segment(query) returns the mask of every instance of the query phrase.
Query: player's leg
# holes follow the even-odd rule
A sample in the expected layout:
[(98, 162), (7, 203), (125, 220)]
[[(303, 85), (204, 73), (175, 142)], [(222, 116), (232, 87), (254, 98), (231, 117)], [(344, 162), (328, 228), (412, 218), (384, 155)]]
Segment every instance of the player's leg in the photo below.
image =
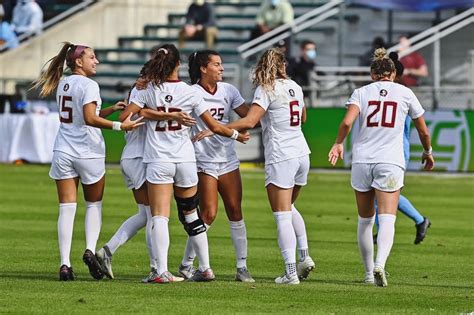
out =
[(236, 258), (236, 280), (244, 282), (256, 282), (251, 276), (247, 268), (247, 261), (248, 247), (246, 227), (243, 217), (241, 205), (242, 197), (242, 184), (239, 167), (238, 168), (219, 176), (218, 189), (223, 201), (229, 222), (232, 241), (234, 246)]
[(404, 214), (410, 218), (415, 222), (416, 231), (416, 235), (414, 243), (419, 244), (425, 238), (427, 231), (431, 224), (430, 220), (427, 218), (422, 216), (419, 212), (408, 199), (404, 196), (400, 194), (400, 197), (398, 205), (398, 209)]
[[(217, 214), (218, 201), (217, 178), (217, 174), (210, 174), (203, 172), (199, 172), (198, 175), (199, 180), (198, 185), (199, 200), (200, 210), (199, 208), (200, 215), (208, 231)], [(181, 264), (178, 271), (184, 278), (188, 279), (193, 276), (196, 270), (193, 266), (193, 262), (196, 256), (196, 253), (193, 247), (190, 237), (188, 237), (185, 250)]]

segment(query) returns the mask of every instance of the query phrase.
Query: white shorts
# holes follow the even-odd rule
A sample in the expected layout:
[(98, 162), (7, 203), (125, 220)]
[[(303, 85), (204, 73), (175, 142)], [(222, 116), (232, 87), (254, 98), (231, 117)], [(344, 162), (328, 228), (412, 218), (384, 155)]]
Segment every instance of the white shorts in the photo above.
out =
[(351, 179), (351, 185), (356, 191), (365, 192), (375, 189), (386, 192), (393, 192), (401, 189), (404, 185), (404, 169), (398, 165), (385, 163), (358, 163), (352, 164)]
[(143, 186), (146, 180), (146, 166), (143, 162), (143, 159), (139, 157), (133, 158), (122, 159), (120, 163), (121, 164), (121, 168), (125, 183), (128, 189), (138, 189)]
[(178, 163), (166, 162), (154, 162), (150, 163), (146, 163), (146, 180), (153, 184), (173, 184), (179, 187), (186, 188), (191, 187), (197, 185), (198, 181), (197, 171), (195, 162)]
[(86, 185), (97, 183), (105, 174), (105, 158), (77, 158), (60, 151), (54, 151), (49, 175), (52, 179), (59, 180), (79, 177), (82, 183)]
[(274, 185), (284, 189), (289, 189), (295, 186), (295, 185), (302, 186), (306, 185), (310, 164), (309, 155), (301, 157), (292, 159), (276, 163), (265, 165), (265, 187), (270, 184), (274, 184)]
[(217, 179), (221, 176), (231, 172), (234, 171), (239, 168), (241, 162), (237, 159), (229, 162), (197, 162), (197, 170), (199, 173), (203, 173), (211, 176)]

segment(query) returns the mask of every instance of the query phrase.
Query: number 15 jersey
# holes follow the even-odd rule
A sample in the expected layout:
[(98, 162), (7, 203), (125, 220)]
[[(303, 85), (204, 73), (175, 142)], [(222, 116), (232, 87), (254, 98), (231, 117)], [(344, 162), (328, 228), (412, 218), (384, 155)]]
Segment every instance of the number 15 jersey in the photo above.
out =
[(409, 115), (412, 119), (416, 119), (423, 115), (424, 110), (413, 92), (408, 88), (400, 84), (389, 81), (377, 81), (355, 90), (347, 102), (346, 106), (352, 104), (359, 107), (359, 132), (357, 138), (354, 142), (352, 152), (352, 163), (386, 163), (398, 165), (404, 169), (405, 165), (403, 146), (403, 136), (406, 116)]
[(254, 94), (253, 103), (258, 105), (263, 108), (266, 112), (261, 120), (265, 158), (265, 164), (271, 164), (287, 160), (304, 156), (310, 154), (310, 150), (307, 144), (301, 129), (301, 119), (304, 106), (303, 94), (300, 86), (291, 80), (283, 79), (275, 80), (275, 85), (273, 91), (265, 91), (262, 86), (258, 86)]

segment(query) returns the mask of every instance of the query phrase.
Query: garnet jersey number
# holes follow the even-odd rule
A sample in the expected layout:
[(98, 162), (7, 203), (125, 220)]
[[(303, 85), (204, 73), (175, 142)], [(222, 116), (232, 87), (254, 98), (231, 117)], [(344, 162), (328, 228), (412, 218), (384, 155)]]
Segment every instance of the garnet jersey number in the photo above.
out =
[[(377, 101), (368, 101), (368, 109), (373, 111), (367, 116), (367, 127), (379, 127), (380, 124), (382, 127), (393, 128), (395, 125), (397, 110), (397, 103), (392, 101), (383, 101), (385, 102)], [(382, 108), (382, 116), (381, 123), (375, 119), (381, 108)], [(388, 109), (391, 108), (391, 110)], [(391, 117), (386, 117), (389, 116)]]
[(73, 119), (73, 108), (66, 103), (72, 103), (72, 98), (73, 97), (69, 96), (60, 95), (59, 97), (60, 109), (60, 122), (65, 123), (72, 123)]

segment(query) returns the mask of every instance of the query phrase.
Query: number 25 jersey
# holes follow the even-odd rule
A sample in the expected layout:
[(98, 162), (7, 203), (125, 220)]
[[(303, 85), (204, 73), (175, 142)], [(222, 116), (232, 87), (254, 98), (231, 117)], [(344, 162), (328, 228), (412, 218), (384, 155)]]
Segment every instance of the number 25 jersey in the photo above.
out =
[(303, 95), (301, 87), (292, 80), (284, 79), (275, 80), (275, 85), (273, 91), (265, 91), (262, 86), (258, 86), (254, 94), (253, 103), (258, 105), (263, 108), (266, 112), (261, 121), (265, 159), (265, 164), (271, 164), (287, 160), (304, 156), (310, 154), (310, 150), (307, 144), (301, 129), (301, 121), (304, 105)]
[(70, 75), (60, 81), (57, 90), (56, 96), (61, 124), (54, 145), (54, 151), (60, 151), (78, 158), (101, 158), (105, 157), (105, 143), (100, 129), (86, 125), (83, 113), (83, 106), (90, 103), (96, 103), (96, 115), (100, 114), (102, 100), (101, 102), (99, 87), (96, 82), (82, 75)]
[(360, 111), (359, 116), (359, 132), (357, 138), (354, 142), (352, 152), (352, 163), (384, 163), (395, 164), (405, 169), (405, 162), (403, 148), (403, 136), (406, 116), (409, 115), (412, 119), (416, 119), (423, 115), (424, 110), (413, 92), (408, 88), (400, 84), (389, 81), (377, 81), (355, 90), (345, 105), (348, 106), (351, 104), (358, 106)]

